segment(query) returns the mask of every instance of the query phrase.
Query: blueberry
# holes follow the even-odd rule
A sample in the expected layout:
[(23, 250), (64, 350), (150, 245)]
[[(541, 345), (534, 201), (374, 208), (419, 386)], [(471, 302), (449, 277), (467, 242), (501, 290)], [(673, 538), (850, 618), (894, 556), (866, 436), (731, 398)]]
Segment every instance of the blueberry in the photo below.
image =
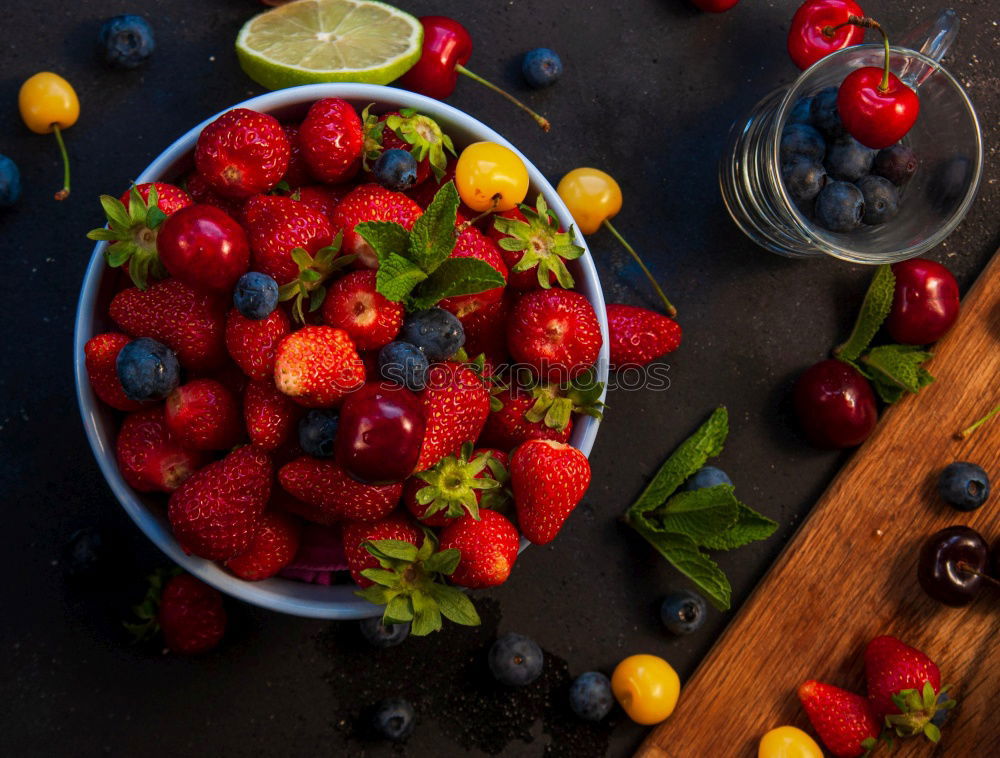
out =
[(371, 727), (375, 734), (384, 739), (395, 742), (401, 742), (407, 739), (414, 731), (416, 720), (416, 716), (413, 706), (409, 701), (402, 698), (387, 698), (374, 705), (370, 711), (369, 718)]
[(811, 161), (821, 162), (826, 152), (826, 144), (821, 134), (814, 127), (804, 124), (790, 124), (783, 129), (780, 141), (780, 159), (782, 164), (789, 163), (797, 158), (804, 158)]
[(426, 382), (426, 376), (429, 366), (428, 358), (421, 349), (407, 342), (394, 341), (381, 348), (378, 355), (378, 361), (379, 373), (384, 379), (398, 383), (413, 391), (419, 391), (425, 388)]
[(271, 277), (265, 274), (257, 272), (248, 272), (240, 277), (234, 290), (233, 299), (236, 309), (246, 318), (256, 320), (264, 319), (273, 312), (278, 303), (279, 297), (279, 288), (277, 282)]
[(410, 633), (410, 622), (384, 625), (380, 617), (363, 618), (359, 623), (359, 628), (362, 635), (368, 643), (377, 648), (389, 648), (400, 644), (406, 640)]
[(856, 184), (862, 193), (864, 201), (864, 212), (863, 219), (864, 223), (874, 225), (885, 223), (897, 215), (899, 208), (899, 193), (895, 185), (883, 176), (868, 175), (860, 179)]
[(113, 67), (127, 69), (135, 68), (142, 64), (155, 50), (155, 42), (152, 28), (142, 16), (127, 14), (112, 17), (106, 20), (100, 30), (100, 43), (105, 62)]
[(902, 186), (914, 175), (918, 166), (918, 161), (912, 149), (901, 144), (897, 144), (880, 150), (874, 160), (872, 172), (885, 178), (898, 186)]
[(299, 421), (299, 444), (303, 451), (308, 455), (318, 458), (329, 458), (333, 456), (334, 450), (334, 440), (336, 436), (339, 421), (337, 413), (331, 410), (321, 409), (312, 409)]
[(591, 721), (600, 721), (605, 718), (610, 711), (614, 703), (614, 699), (609, 678), (602, 673), (594, 671), (590, 671), (582, 674), (572, 682), (569, 692), (569, 704), (572, 711), (580, 718)]
[(532, 88), (539, 89), (547, 87), (555, 83), (563, 73), (563, 65), (561, 59), (553, 50), (546, 48), (537, 48), (525, 53), (522, 63), (522, 72), (527, 82)]
[(809, 97), (801, 97), (796, 101), (787, 118), (786, 124), (811, 124), (812, 117), (811, 112), (813, 98)]
[(0, 208), (5, 207), (9, 207), (15, 204), (19, 198), (21, 193), (21, 186), (20, 173), (18, 168), (14, 161), (4, 155), (0, 154)]
[(849, 232), (861, 225), (864, 212), (864, 200), (861, 191), (853, 184), (841, 181), (828, 181), (823, 189), (816, 198), (815, 211), (816, 220), (819, 225), (833, 232)]
[(820, 163), (797, 157), (793, 162), (782, 166), (782, 174), (786, 189), (793, 200), (800, 204), (807, 204), (815, 198), (826, 183), (827, 177), (826, 171)]
[(985, 471), (978, 465), (966, 462), (955, 462), (945, 467), (938, 480), (938, 491), (942, 498), (953, 507), (962, 511), (972, 511), (978, 509), (988, 498), (990, 491), (989, 477)]
[(661, 605), (660, 614), (662, 622), (668, 631), (676, 635), (687, 635), (701, 627), (704, 622), (707, 610), (705, 601), (699, 594), (686, 590), (682, 590), (672, 593), (665, 597)]
[(388, 189), (396, 191), (404, 191), (413, 187), (417, 179), (417, 162), (411, 153), (402, 149), (395, 148), (386, 150), (379, 156), (372, 169), (373, 175), (377, 182)]
[(837, 101), (838, 87), (832, 86), (822, 90), (813, 97), (810, 111), (812, 125), (818, 129), (829, 139), (835, 139), (843, 136), (845, 132), (837, 108)]
[(876, 151), (863, 145), (852, 137), (848, 136), (831, 144), (828, 149), (825, 164), (826, 171), (832, 178), (850, 182), (854, 182), (871, 172)]
[(696, 490), (715, 486), (721, 484), (732, 486), (733, 484), (729, 476), (722, 470), (713, 466), (703, 466), (688, 479), (683, 486), (683, 490)]
[(122, 348), (116, 360), (116, 371), (125, 393), (130, 399), (140, 402), (163, 399), (173, 391), (180, 383), (180, 369), (175, 353), (164, 345), (150, 338), (139, 338), (128, 343)]
[(489, 651), (488, 661), (490, 670), (497, 681), (508, 686), (517, 687), (527, 685), (536, 680), (542, 672), (544, 661), (544, 654), (540, 647), (533, 640), (515, 633), (508, 633), (498, 638)]
[(107, 562), (107, 546), (101, 531), (95, 527), (85, 527), (74, 532), (64, 549), (63, 566), (65, 574), (72, 579), (84, 579), (96, 577), (102, 570)]
[(464, 329), (456, 316), (440, 308), (433, 308), (415, 314), (405, 321), (399, 335), (399, 340), (409, 343), (421, 349), (430, 361), (444, 360), (455, 354), (463, 345), (465, 341)]

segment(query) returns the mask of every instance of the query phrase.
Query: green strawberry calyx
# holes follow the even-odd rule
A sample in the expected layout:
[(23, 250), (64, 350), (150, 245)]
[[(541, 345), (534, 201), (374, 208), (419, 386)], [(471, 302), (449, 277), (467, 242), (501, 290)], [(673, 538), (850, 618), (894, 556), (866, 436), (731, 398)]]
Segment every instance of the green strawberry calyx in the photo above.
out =
[(500, 483), (488, 475), (478, 476), (485, 471), (493, 471), (487, 467), (493, 454), (485, 453), (473, 457), (473, 446), (471, 442), (465, 442), (457, 456), (447, 456), (430, 469), (414, 474), (426, 484), (416, 492), (415, 497), (418, 504), (426, 506), (425, 517), (441, 512), (449, 518), (459, 517), (467, 513), (479, 521), (479, 504), (477, 495), (499, 487)]
[(574, 380), (563, 384), (537, 383), (530, 390), (535, 402), (524, 414), (526, 420), (532, 423), (544, 422), (544, 426), (562, 432), (569, 423), (572, 413), (581, 413), (601, 420), (606, 406), (600, 399), (604, 390), (604, 383), (597, 380), (594, 369), (589, 369)]
[(436, 181), (440, 182), (446, 172), (447, 164), (447, 152), (457, 155), (452, 139), (444, 132), (435, 120), (412, 109), (401, 109), (398, 114), (391, 114), (383, 122), (378, 115), (370, 113), (371, 104), (362, 111), (363, 133), (364, 137), (363, 156), (365, 170), (370, 170), (370, 162), (376, 161), (383, 151), (383, 131), (386, 126), (411, 147), (409, 151), (417, 162), (427, 159), (434, 174)]
[(885, 725), (902, 738), (922, 735), (935, 744), (940, 740), (941, 734), (939, 727), (931, 721), (939, 711), (946, 711), (955, 707), (957, 702), (947, 694), (951, 685), (946, 685), (936, 692), (929, 681), (925, 681), (922, 690), (912, 689), (902, 690), (892, 695), (892, 702), (900, 709), (900, 714), (890, 714), (885, 717)]
[(127, 208), (119, 199), (108, 195), (101, 195), (99, 199), (107, 219), (107, 226), (91, 230), (86, 235), (88, 239), (110, 243), (103, 253), (109, 266), (117, 268), (127, 264), (130, 277), (137, 288), (145, 291), (150, 276), (160, 280), (168, 275), (157, 254), (156, 243), (158, 231), (167, 216), (158, 206), (158, 195), (155, 185), (150, 185), (148, 201), (143, 200), (134, 183), (129, 192), (129, 203)]
[(510, 252), (523, 252), (522, 257), (513, 268), (513, 272), (520, 273), (535, 269), (539, 286), (546, 289), (551, 288), (550, 275), (554, 275), (561, 288), (570, 289), (576, 284), (564, 262), (579, 258), (585, 252), (582, 247), (574, 243), (573, 227), (567, 232), (559, 231), (559, 220), (548, 207), (543, 195), (538, 193), (535, 209), (523, 204), (518, 206), (526, 221), (497, 215), (494, 219), (494, 228), (505, 236), (498, 243), (501, 248)]
[(343, 235), (340, 231), (331, 244), (318, 250), (314, 256), (302, 247), (294, 248), (289, 254), (299, 268), (298, 278), (279, 286), (279, 301), (293, 301), (293, 316), (300, 323), (305, 323), (305, 314), (313, 312), (320, 308), (327, 293), (325, 282), (336, 272), (341, 270), (354, 261), (355, 255), (338, 256)]
[(132, 637), (134, 642), (142, 642), (152, 639), (160, 629), (158, 614), (161, 602), (163, 589), (168, 580), (182, 573), (179, 567), (175, 566), (170, 568), (159, 568), (147, 577), (148, 586), (142, 602), (132, 607), (132, 611), (136, 620), (123, 622), (123, 625)]

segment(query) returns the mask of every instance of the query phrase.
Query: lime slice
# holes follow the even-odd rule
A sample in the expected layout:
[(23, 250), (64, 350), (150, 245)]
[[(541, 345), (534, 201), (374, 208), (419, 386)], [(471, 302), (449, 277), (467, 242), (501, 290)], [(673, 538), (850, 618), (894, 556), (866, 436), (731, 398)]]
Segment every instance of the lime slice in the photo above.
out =
[(236, 41), (236, 52), (244, 72), (264, 87), (275, 89), (317, 82), (352, 82), (386, 84), (396, 79), (412, 67), (420, 57), (423, 38), (423, 28), (417, 18), (387, 4), (370, 0), (296, 0), (288, 4), (276, 7), (249, 20), (240, 31)]

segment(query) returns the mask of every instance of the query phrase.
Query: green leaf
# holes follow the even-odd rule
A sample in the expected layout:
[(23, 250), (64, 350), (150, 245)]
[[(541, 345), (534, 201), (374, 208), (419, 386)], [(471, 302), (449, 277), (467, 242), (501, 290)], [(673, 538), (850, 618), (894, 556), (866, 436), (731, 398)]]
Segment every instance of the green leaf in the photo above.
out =
[(372, 585), (367, 588), (356, 590), (354, 594), (362, 598), (375, 605), (386, 605), (390, 599), (393, 591), (379, 585)]
[(403, 226), (394, 222), (372, 221), (358, 223), (355, 227), (355, 232), (361, 236), (374, 250), (380, 261), (391, 253), (404, 254), (408, 250), (409, 233)]
[(447, 575), (451, 575), (456, 569), (461, 558), (461, 551), (457, 549), (445, 549), (431, 556), (424, 562), (424, 566), (427, 571)]
[(472, 258), (450, 258), (439, 265), (429, 277), (415, 289), (410, 305), (413, 310), (424, 310), (433, 306), (444, 298), (477, 293), (504, 286), (504, 277), (500, 272), (484, 261)]
[(383, 618), (385, 624), (394, 623), (404, 623), (410, 621), (414, 618), (414, 609), (410, 597), (400, 594), (390, 599), (386, 606)]
[(637, 530), (667, 561), (692, 581), (712, 604), (721, 611), (729, 610), (731, 603), (731, 585), (723, 572), (713, 560), (699, 550), (695, 542), (685, 535), (666, 532), (658, 532), (639, 526)]
[(900, 345), (886, 345), (874, 348), (861, 358), (861, 363), (869, 373), (873, 381), (914, 393), (933, 381), (933, 377), (921, 365), (931, 358), (932, 354), (916, 346)]
[(96, 241), (115, 241), (119, 239), (120, 235), (107, 228), (101, 227), (90, 231), (86, 234), (87, 238)]
[(737, 501), (738, 512), (736, 521), (732, 526), (720, 533), (697, 540), (700, 546), (708, 549), (719, 550), (728, 550), (738, 548), (751, 542), (763, 540), (769, 538), (778, 527), (777, 523), (767, 518), (741, 502)]
[(131, 226), (131, 220), (125, 207), (120, 200), (109, 195), (101, 195), (99, 199), (106, 216), (112, 227), (127, 228)]
[(362, 543), (368, 552), (377, 558), (385, 557), (394, 560), (411, 562), (416, 560), (418, 549), (414, 544), (400, 540), (385, 539)]
[(697, 543), (727, 530), (736, 524), (738, 516), (738, 503), (734, 495), (732, 486), (721, 484), (713, 487), (676, 493), (659, 508), (648, 515), (648, 520), (656, 524), (657, 528), (663, 531), (686, 535)]
[(416, 636), (425, 636), (431, 633), (438, 631), (442, 628), (442, 618), (441, 611), (433, 601), (427, 602), (422, 595), (418, 593), (413, 596), (414, 617), (411, 627), (411, 635)]
[(481, 620), (471, 600), (460, 590), (454, 587), (442, 585), (434, 585), (431, 589), (432, 596), (437, 603), (441, 613), (450, 620), (461, 625), (470, 626), (477, 626), (481, 624)]
[(456, 232), (455, 228), (459, 198), (454, 182), (448, 182), (437, 193), (422, 215), (416, 221), (409, 236), (408, 258), (418, 265), (424, 272), (430, 274), (449, 258), (454, 248), (456, 240)]
[(923, 728), (923, 734), (933, 743), (938, 743), (941, 738), (941, 733), (938, 726), (928, 721)]
[[(151, 206), (146, 214), (146, 226), (151, 229), (157, 229), (167, 217), (167, 216), (159, 207)], [(151, 195), (153, 191), (151, 187)]]
[(415, 287), (426, 279), (427, 275), (415, 264), (402, 256), (395, 253), (390, 253), (381, 259), (376, 279), (376, 290), (391, 301), (399, 302), (405, 299)]
[(865, 297), (853, 328), (848, 340), (834, 350), (836, 356), (849, 361), (857, 360), (865, 350), (889, 314), (893, 299), (895, 283), (895, 277), (889, 264), (882, 264), (877, 268)]
[(375, 583), (387, 587), (393, 587), (397, 585), (399, 579), (398, 574), (392, 571), (384, 569), (369, 568), (361, 571), (361, 575)]

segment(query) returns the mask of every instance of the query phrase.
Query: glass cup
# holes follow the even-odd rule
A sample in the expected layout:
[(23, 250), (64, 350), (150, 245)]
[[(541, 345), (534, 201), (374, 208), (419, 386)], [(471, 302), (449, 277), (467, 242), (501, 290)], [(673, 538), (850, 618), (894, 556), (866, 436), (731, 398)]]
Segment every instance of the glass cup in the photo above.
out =
[(727, 209), (738, 226), (758, 245), (786, 257), (803, 258), (827, 255), (858, 263), (875, 264), (896, 262), (922, 254), (942, 242), (965, 216), (977, 192), (982, 170), (982, 137), (975, 110), (961, 85), (939, 63), (957, 34), (958, 16), (948, 9), (930, 24), (909, 34), (914, 46), (891, 48), (891, 70), (918, 93), (921, 108), (916, 123), (902, 141), (915, 151), (920, 167), (901, 191), (899, 215), (878, 226), (865, 225), (849, 233), (835, 233), (822, 228), (800, 210), (785, 189), (780, 170), (779, 141), (788, 116), (800, 97), (810, 96), (831, 85), (838, 86), (850, 71), (865, 66), (883, 67), (883, 45), (861, 44), (829, 54), (801, 73), (793, 83), (770, 93), (754, 107), (748, 117), (733, 124), (720, 166), (720, 186)]

